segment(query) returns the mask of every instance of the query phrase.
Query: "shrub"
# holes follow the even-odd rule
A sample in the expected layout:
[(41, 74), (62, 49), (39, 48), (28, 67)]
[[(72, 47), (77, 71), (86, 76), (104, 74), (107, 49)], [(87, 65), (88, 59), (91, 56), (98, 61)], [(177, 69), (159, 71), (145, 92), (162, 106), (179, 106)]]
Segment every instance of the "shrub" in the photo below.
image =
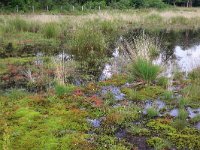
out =
[(91, 9), (99, 9), (99, 5), (101, 9), (102, 9), (106, 8), (106, 4), (105, 1), (100, 2), (96, 2), (88, 1), (90, 2), (86, 2), (84, 5), (86, 8)]
[(161, 0), (132, 0), (132, 5), (136, 7), (137, 8), (141, 8), (142, 7), (147, 8), (148, 7), (161, 8), (165, 8), (167, 5)]
[(126, 9), (131, 7), (131, 3), (130, 0), (120, 0), (117, 2), (110, 3), (112, 4), (110, 6), (116, 9)]
[(138, 80), (142, 80), (148, 83), (148, 84), (155, 80), (157, 77), (160, 70), (160, 67), (156, 65), (155, 66), (152, 62), (139, 58), (132, 64), (131, 71), (131, 72), (134, 78)]

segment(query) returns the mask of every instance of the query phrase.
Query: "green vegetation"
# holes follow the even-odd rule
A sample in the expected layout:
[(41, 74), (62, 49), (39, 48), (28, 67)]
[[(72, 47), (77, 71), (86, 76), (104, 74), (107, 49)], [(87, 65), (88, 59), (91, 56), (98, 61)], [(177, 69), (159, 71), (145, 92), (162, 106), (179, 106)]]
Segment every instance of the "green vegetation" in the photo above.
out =
[(147, 84), (149, 84), (157, 78), (155, 77), (157, 77), (160, 70), (159, 66), (155, 65), (150, 62), (146, 61), (148, 60), (144, 60), (140, 58), (136, 60), (133, 64), (131, 72), (132, 72), (133, 78), (136, 78), (134, 79), (139, 80), (147, 82)]
[[(181, 71), (173, 72), (172, 77), (165, 76), (167, 66), (155, 65), (157, 60), (164, 56), (165, 62), (173, 56), (176, 45), (186, 39), (188, 43), (192, 42), (197, 43), (199, 39), (199, 31), (190, 31), (184, 29), (199, 29), (199, 18), (197, 9), (181, 9), (151, 10), (147, 9), (98, 11), (92, 14), (85, 11), (81, 13), (77, 11), (69, 12), (64, 12), (75, 4), (75, 9), (81, 9), (81, 5), (88, 9), (98, 9), (99, 5), (105, 9), (109, 7), (121, 9), (151, 7), (163, 8), (167, 5), (161, 0), (89, 1), (69, 1), (58, 1), (54, 6), (54, 1), (46, 1), (42, 4), (28, 0), (17, 3), (16, 1), (4, 2), (5, 7), (12, 9), (18, 4), (20, 10), (27, 11), (25, 6), (34, 4), (37, 12), (41, 4), (44, 9), (49, 4), (49, 13), (55, 13), (55, 15), (0, 15), (0, 145), (0, 149), (7, 150), (13, 149), (18, 150), (38, 150), (42, 149), (53, 150), (77, 149), (86, 150), (118, 150), (141, 149), (154, 149), (158, 150), (169, 149), (183, 150), (181, 149), (198, 150), (200, 146), (200, 132), (197, 128), (200, 121), (199, 113), (200, 103), (199, 87), (200, 83), (199, 68), (194, 69), (186, 75)], [(57, 15), (59, 7), (63, 4), (63, 15)], [(110, 76), (101, 82), (100, 78), (105, 75)], [(161, 33), (165, 35), (163, 41), (159, 41)], [(174, 5), (182, 5), (182, 1), (176, 1)], [(189, 109), (194, 110), (192, 118)], [(190, 40), (190, 34), (196, 38)], [(186, 49), (188, 45), (180, 45)], [(166, 49), (162, 50), (163, 44)], [(108, 68), (104, 68), (106, 63)]]
[(158, 116), (159, 112), (154, 108), (148, 108), (147, 111), (147, 116), (151, 118)]

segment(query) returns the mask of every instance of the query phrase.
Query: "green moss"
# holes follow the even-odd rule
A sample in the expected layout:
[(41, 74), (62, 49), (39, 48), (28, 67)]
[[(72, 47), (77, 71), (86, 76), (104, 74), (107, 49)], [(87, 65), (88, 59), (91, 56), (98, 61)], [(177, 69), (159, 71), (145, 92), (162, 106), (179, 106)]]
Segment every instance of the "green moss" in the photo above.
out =
[(122, 91), (125, 95), (126, 93), (126, 98), (130, 100), (136, 101), (137, 100), (144, 100), (148, 98), (144, 95), (141, 95), (140, 92), (132, 89), (127, 88), (123, 88)]
[(75, 89), (75, 86), (73, 85), (67, 84), (69, 85), (56, 85), (55, 90), (55, 91), (58, 96), (62, 96), (71, 94)]
[(164, 91), (165, 90), (161, 87), (157, 86), (149, 86), (145, 87), (139, 90), (135, 90), (128, 88), (124, 88), (122, 89), (123, 93), (125, 93), (127, 98), (131, 100), (140, 100), (153, 99), (159, 97), (159, 95), (161, 95)]
[(97, 147), (97, 149), (100, 150), (114, 150), (112, 149), (119, 150), (125, 150), (130, 149), (130, 148), (123, 145), (123, 143), (121, 143), (116, 139), (118, 138), (107, 135), (99, 135), (96, 141), (97, 144), (98, 142)]
[(157, 97), (164, 92), (164, 89), (162, 87), (156, 86), (148, 86), (146, 87), (140, 91), (142, 95), (144, 95), (148, 97), (149, 98), (156, 98)]
[(148, 145), (152, 147), (156, 150), (170, 149), (169, 148), (171, 147), (169, 143), (169, 142), (164, 139), (157, 137), (153, 137), (147, 140)]
[(152, 132), (157, 133), (165, 134), (168, 133), (176, 133), (177, 132), (175, 128), (174, 128), (168, 124), (165, 124), (160, 122), (156, 120), (153, 120), (147, 123), (147, 128), (148, 126), (151, 130), (152, 128)]
[(63, 137), (62, 137), (60, 141), (61, 143), (61, 148), (59, 149), (64, 150), (69, 149), (73, 150), (77, 149), (81, 149), (85, 150), (86, 149), (90, 150), (95, 149), (95, 146), (86, 139), (92, 138), (91, 135), (86, 134), (82, 133), (78, 133), (74, 132), (75, 133), (67, 134)]
[(20, 118), (26, 119), (26, 121), (35, 119), (36, 118), (40, 116), (40, 113), (30, 109), (31, 108), (21, 108), (17, 110), (15, 114), (15, 117)]
[(145, 128), (138, 126), (131, 125), (127, 130), (129, 132), (134, 135), (139, 136), (150, 136), (151, 135), (150, 131), (146, 128)]
[(200, 146), (200, 140), (199, 142), (200, 136), (198, 135), (194, 135), (180, 134), (172, 133), (168, 133), (167, 137), (168, 141), (169, 139), (173, 145), (179, 150), (185, 149), (186, 148), (190, 150), (198, 150)]
[(103, 86), (107, 86), (111, 85), (118, 86), (125, 85), (123, 84), (127, 83), (128, 79), (126, 75), (114, 75), (112, 78), (105, 81), (102, 81), (98, 83), (98, 85)]

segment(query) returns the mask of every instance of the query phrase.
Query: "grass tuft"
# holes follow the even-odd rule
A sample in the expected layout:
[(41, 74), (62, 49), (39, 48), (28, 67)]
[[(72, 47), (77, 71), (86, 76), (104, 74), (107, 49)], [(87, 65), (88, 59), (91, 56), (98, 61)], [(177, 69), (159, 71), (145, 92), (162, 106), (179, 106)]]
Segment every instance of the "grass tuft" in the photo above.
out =
[(148, 83), (148, 84), (155, 80), (157, 77), (160, 71), (160, 67), (156, 65), (155, 66), (152, 62), (139, 58), (132, 64), (131, 72), (133, 76), (135, 79), (144, 81)]

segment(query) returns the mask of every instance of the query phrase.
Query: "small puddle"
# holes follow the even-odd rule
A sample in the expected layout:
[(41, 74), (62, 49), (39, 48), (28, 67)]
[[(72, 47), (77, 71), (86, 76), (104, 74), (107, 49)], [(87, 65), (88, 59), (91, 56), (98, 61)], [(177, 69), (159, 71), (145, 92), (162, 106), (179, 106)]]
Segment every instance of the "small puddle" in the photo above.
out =
[(197, 117), (195, 116), (200, 115), (200, 108), (194, 109), (190, 107), (188, 107), (187, 110), (189, 114), (189, 117), (192, 118)]
[(198, 122), (195, 127), (200, 130), (200, 122)]
[(122, 130), (118, 131), (115, 135), (118, 139), (122, 139), (126, 136), (127, 132), (126, 130)]
[(87, 119), (87, 120), (92, 126), (96, 128), (100, 127), (101, 123), (102, 122), (98, 119)]
[(120, 88), (113, 86), (105, 86), (103, 87), (102, 88), (102, 93), (101, 91), (102, 96), (106, 96), (104, 95), (108, 94), (108, 92), (112, 93), (116, 101), (117, 100), (124, 100), (125, 96), (126, 95), (122, 93), (120, 89)]
[(177, 117), (179, 113), (179, 111), (176, 107), (175, 109), (172, 109), (169, 113), (169, 115), (173, 117)]
[(144, 108), (144, 109), (143, 113), (146, 114), (147, 114), (147, 109), (152, 108), (154, 108), (159, 111), (159, 110), (163, 109), (166, 105), (165, 102), (164, 102), (160, 100), (155, 100), (153, 101), (149, 100), (147, 101), (146, 102)]

